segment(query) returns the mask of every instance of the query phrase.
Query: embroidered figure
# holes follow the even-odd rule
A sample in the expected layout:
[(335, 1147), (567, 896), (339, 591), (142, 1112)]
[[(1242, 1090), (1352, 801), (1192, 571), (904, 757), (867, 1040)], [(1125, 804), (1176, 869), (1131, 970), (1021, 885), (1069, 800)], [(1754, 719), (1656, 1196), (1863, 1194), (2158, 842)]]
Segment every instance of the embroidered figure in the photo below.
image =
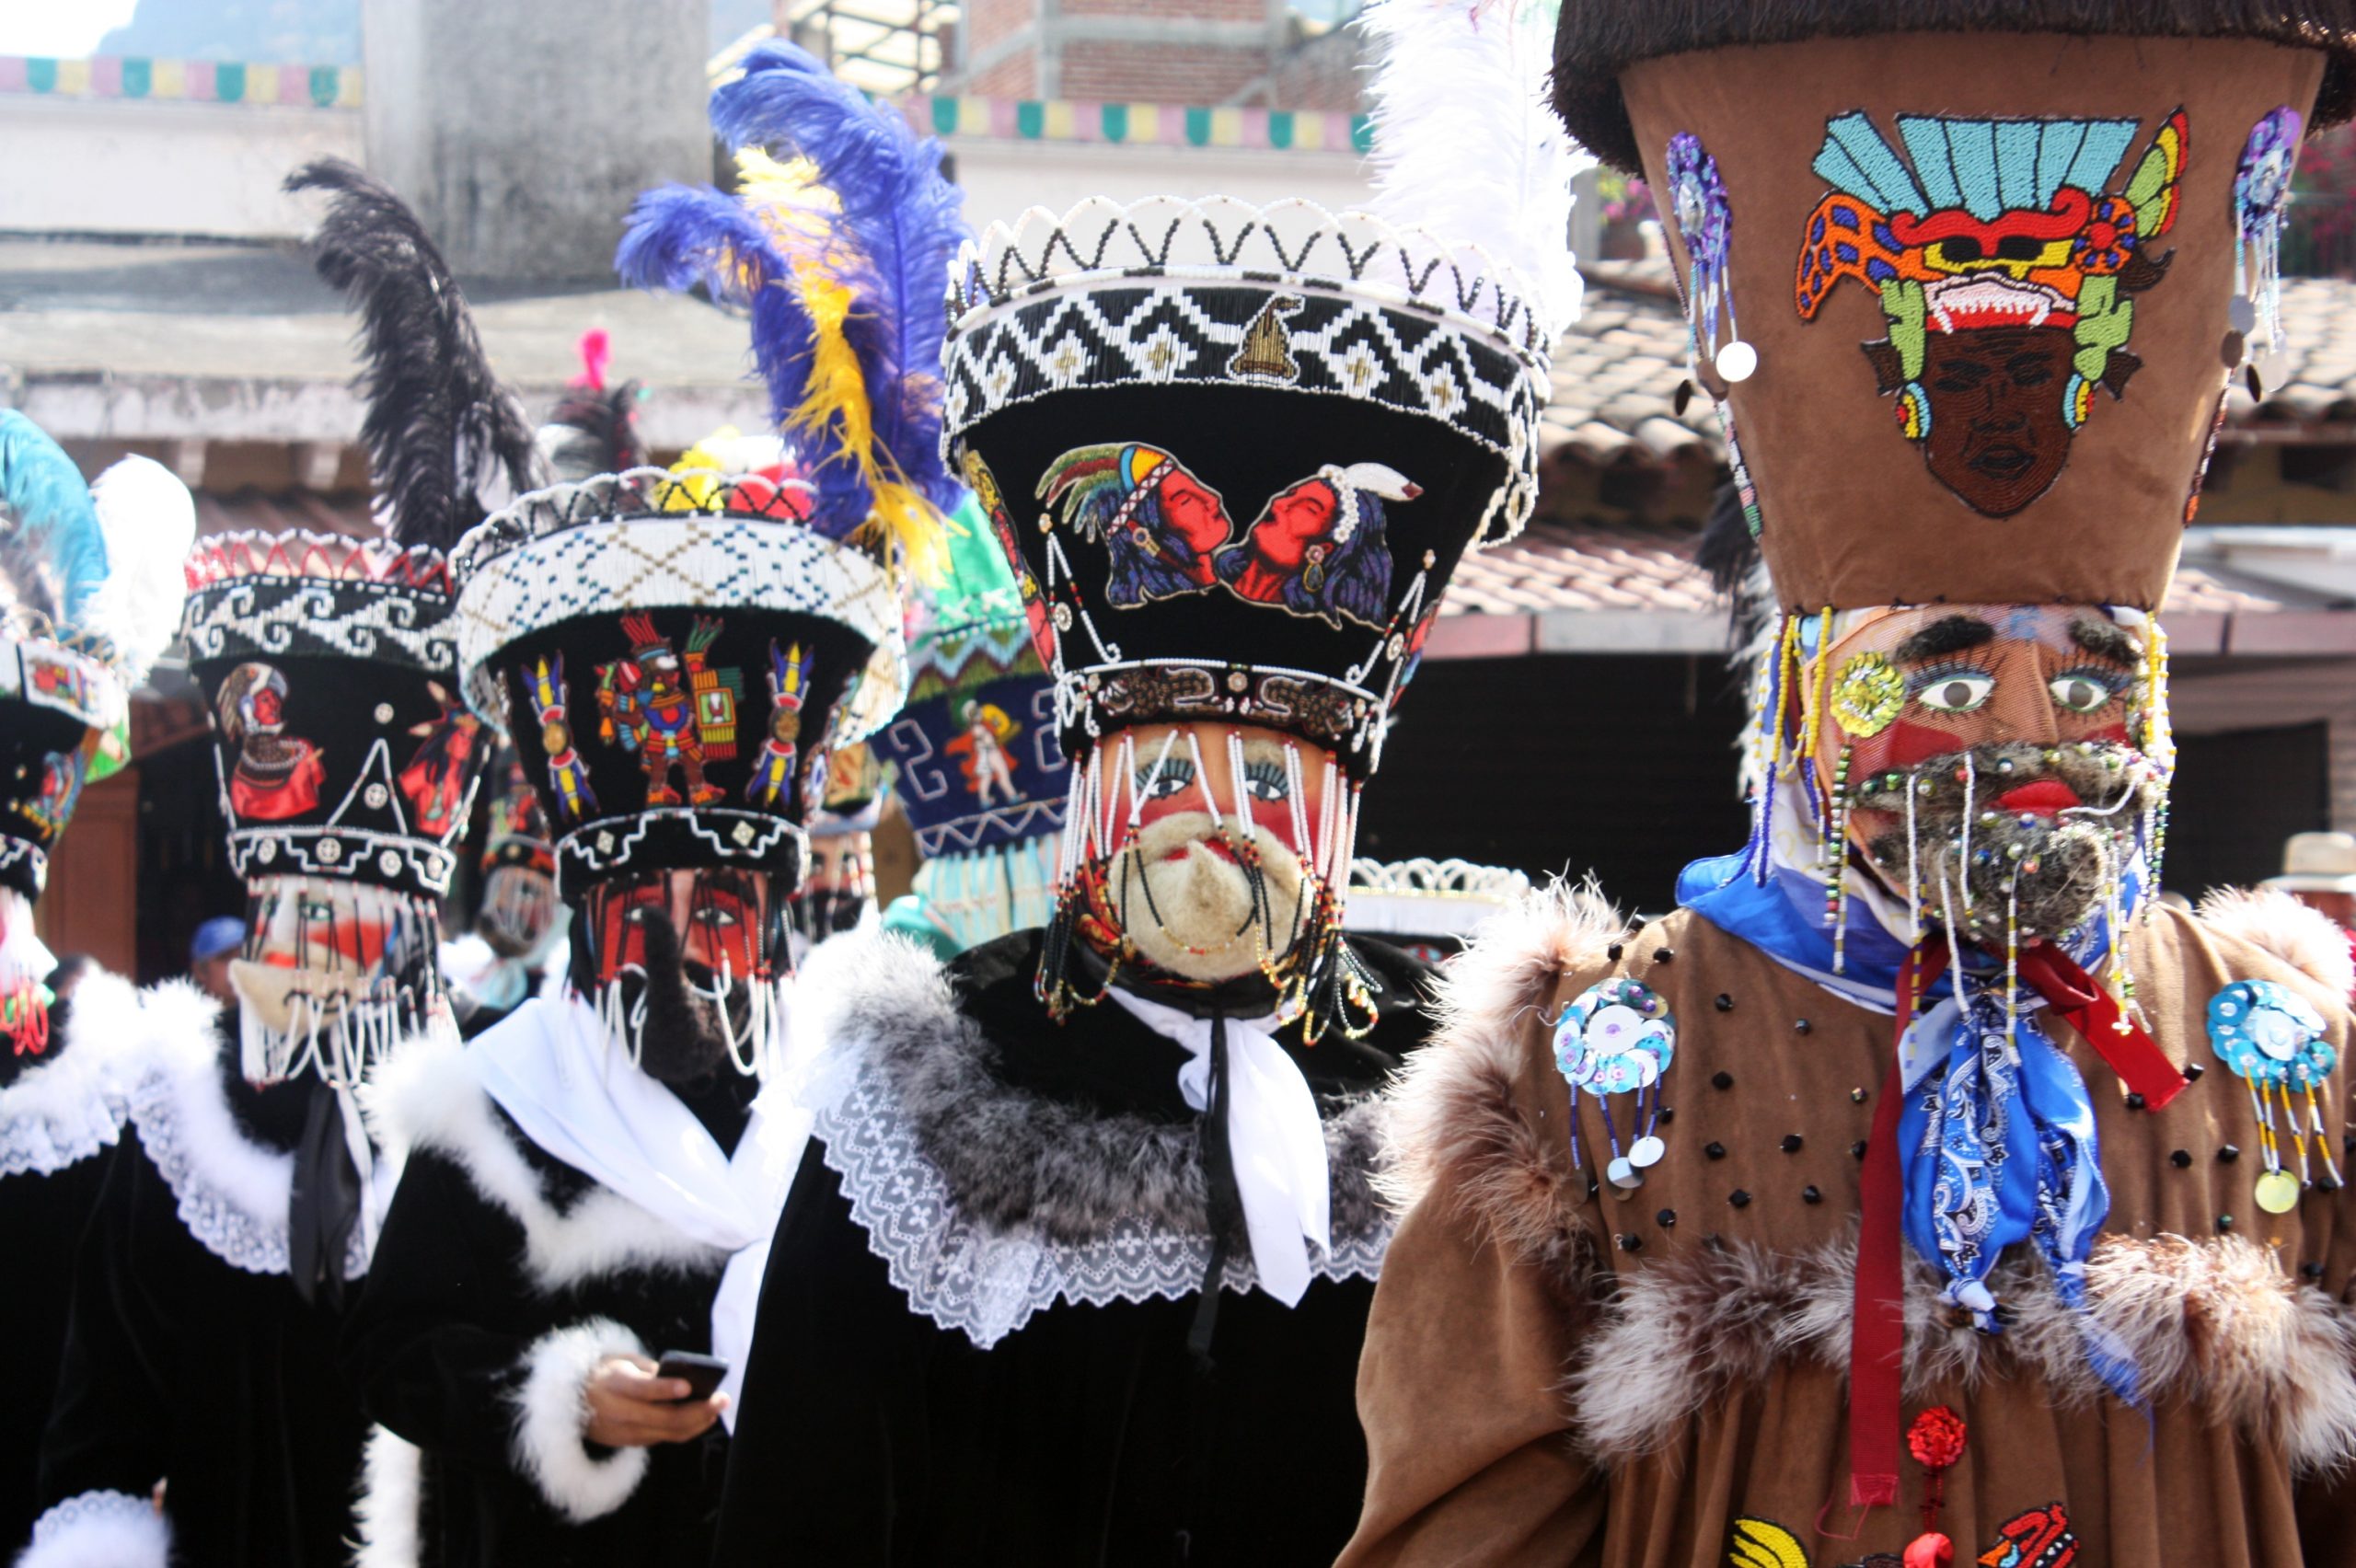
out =
[(525, 678), (538, 723), (550, 781), (562, 820), (568, 824), (580, 822), (585, 813), (597, 810), (597, 801), (588, 781), (586, 766), (575, 748), (567, 714), (568, 695), (562, 652), (535, 660)]
[(1801, 1543), (1790, 1530), (1769, 1520), (1740, 1516), (1733, 1523), (1727, 1560), (1730, 1568), (1810, 1568), (1810, 1561)]
[(1304, 300), (1297, 294), (1273, 294), (1246, 327), (1242, 343), (1227, 363), (1228, 374), (1246, 381), (1288, 386), (1299, 380), (1299, 368), (1292, 355), (1285, 319), (1303, 309)]
[(1063, 521), (1091, 541), (1102, 540), (1110, 557), (1106, 598), (1111, 608), (1130, 609), (1152, 601), (1207, 592), (1218, 585), (1210, 557), (1227, 543), (1232, 528), (1220, 494), (1202, 483), (1172, 455), (1156, 447), (1134, 444), (1083, 446), (1068, 450), (1049, 465), (1038, 483), (1037, 495), (1051, 510), (1061, 505)]
[(978, 454), (967, 450), (962, 454), (961, 466), (968, 484), (987, 518), (1016, 582), (1034, 648), (1042, 664), (1053, 668), (1056, 660), (1057, 634), (1045, 596), (1020, 548), (1012, 520), (994, 476)]
[(782, 652), (773, 638), (768, 649), (769, 667), (767, 677), (770, 699), (768, 734), (756, 759), (753, 778), (746, 787), (745, 799), (756, 804), (773, 807), (780, 803), (791, 786), (798, 748), (802, 709), (807, 688), (803, 671), (804, 651), (798, 641)]
[(321, 752), (311, 742), (284, 733), (283, 710), (288, 687), (283, 674), (266, 663), (248, 663), (234, 669), (220, 687), (216, 717), (225, 737), (238, 748), (238, 759), (227, 784), (232, 810), (241, 819), (275, 822), (293, 818), (316, 809), (325, 771)]
[[(1585, 1169), (1577, 1117), (1578, 1094), (1583, 1089), (1595, 1096), (1612, 1153), (1604, 1173), (1618, 1187), (1641, 1186), (1643, 1170), (1660, 1160), (1666, 1149), (1657, 1135), (1661, 1079), (1674, 1056), (1676, 1020), (1660, 997), (1642, 982), (1623, 978), (1597, 983), (1566, 1004), (1556, 1023), (1553, 1043), (1555, 1065), (1570, 1087), (1570, 1137), (1575, 1168)], [(1635, 1095), (1634, 1137), (1623, 1151), (1610, 1097), (1622, 1094)]]
[(1813, 167), (1832, 187), (1807, 219), (1795, 281), (1798, 315), (1810, 322), (1842, 280), (1854, 278), (1877, 294), (1889, 336), (1863, 345), (1884, 395), (1893, 396), (1904, 436), (1921, 445), (1930, 474), (1979, 513), (2012, 516), (2041, 496), (2057, 478), (2099, 386), (2118, 399), (2141, 362), (2129, 350), (2136, 296), (2161, 282), (2169, 257), (2151, 248), (2173, 225), (2189, 134), (2181, 109), (2163, 122), (2119, 190), (2102, 189), (2129, 149), (2138, 125), (2131, 120), (2009, 121), (1898, 116), (1905, 160), (1861, 111), (1833, 117)]
[[(705, 671), (705, 651), (722, 624), (717, 618), (696, 617), (684, 662), (668, 639), (656, 632), (650, 615), (642, 612), (622, 617), (623, 628), (633, 642), (629, 658), (599, 667), (598, 702), (602, 717), (601, 738), (637, 751), (647, 779), (646, 805), (678, 804), (682, 796), (669, 783), (675, 769), (682, 776), (689, 804), (710, 804), (721, 799), (723, 791), (705, 780), (704, 767), (709, 755), (699, 702), (689, 691)], [(733, 755), (733, 724), (727, 734)]]
[(27, 818), (41, 830), (53, 835), (63, 832), (78, 804), (79, 796), (87, 778), (92, 748), (78, 747), (74, 750), (49, 754), (44, 764), (42, 785), (37, 796), (20, 807)]
[(1395, 470), (1379, 463), (1357, 463), (1345, 467), (1328, 465), (1269, 500), (1243, 539), (1220, 549), (1211, 563), (1218, 577), (1240, 599), (1280, 607), (1296, 616), (1322, 619), (1338, 630), (1344, 619), (1381, 630), (1388, 609), (1393, 567), (1385, 538), (1384, 501), (1406, 502), (1421, 494), (1421, 488)]
[(968, 790), (975, 796), (977, 805), (987, 807), (1001, 799), (1011, 804), (1018, 798), (1006, 749), (1022, 728), (998, 706), (969, 698), (961, 710), (964, 732), (945, 744), (944, 751), (961, 757), (960, 767)]
[(407, 733), (421, 738), (421, 744), (396, 780), (412, 813), (411, 826), (420, 833), (445, 840), (460, 824), (474, 752), (481, 731), (481, 721), (456, 703), (439, 683), (427, 682), (427, 690), (442, 709), (436, 719), (410, 727)]
[[(2340, 1182), (2316, 1090), (2336, 1066), (2338, 1051), (2326, 1036), (2324, 1018), (2303, 997), (2277, 981), (2251, 980), (2229, 984), (2212, 999), (2207, 1009), (2207, 1027), (2212, 1049), (2227, 1068), (2246, 1082), (2259, 1131), (2264, 1170), (2256, 1181), (2256, 1199), (2265, 1212), (2282, 1215), (2296, 1206), (2303, 1190), (2313, 1179), (2308, 1140), (2334, 1188)], [(2299, 1170), (2294, 1179), (2283, 1166), (2281, 1143), (2285, 1135), (2297, 1151)], [(2294, 1094), (2304, 1101), (2304, 1116), (2293, 1101)]]
[(2065, 1507), (2058, 1502), (2020, 1514), (2000, 1527), (2000, 1540), (1981, 1554), (1977, 1562), (1984, 1568), (2066, 1568), (2076, 1561), (2079, 1542), (2071, 1531)]

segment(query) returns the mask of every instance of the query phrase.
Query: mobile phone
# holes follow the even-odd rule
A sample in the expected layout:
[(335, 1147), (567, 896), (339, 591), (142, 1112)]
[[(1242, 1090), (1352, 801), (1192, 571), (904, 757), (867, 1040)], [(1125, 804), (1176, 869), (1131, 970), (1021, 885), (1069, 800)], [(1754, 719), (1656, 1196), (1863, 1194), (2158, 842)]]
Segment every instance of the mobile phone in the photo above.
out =
[(660, 1359), (657, 1377), (667, 1379), (678, 1379), (688, 1383), (690, 1391), (680, 1402), (695, 1402), (710, 1399), (730, 1369), (727, 1361), (704, 1354), (673, 1351), (664, 1353)]

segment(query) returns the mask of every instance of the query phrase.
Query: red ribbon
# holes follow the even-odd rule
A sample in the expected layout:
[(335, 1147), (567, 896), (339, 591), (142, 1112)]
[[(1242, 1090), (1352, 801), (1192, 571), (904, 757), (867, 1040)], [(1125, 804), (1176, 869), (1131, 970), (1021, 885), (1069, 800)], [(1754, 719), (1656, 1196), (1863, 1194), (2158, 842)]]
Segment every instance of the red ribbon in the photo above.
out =
[[(1901, 966), (1897, 986), (1893, 1057), (1876, 1111), (1861, 1180), (1861, 1230), (1854, 1301), (1849, 1404), (1852, 1506), (1892, 1505), (1897, 1500), (1901, 1417), (1901, 1381), (1904, 1328), (1900, 1213), (1903, 1187), (1897, 1135), (1902, 1095), (1897, 1048), (1911, 1026), (1915, 998), (1939, 979), (1950, 958), (1945, 942), (1932, 941), (1911, 951)], [(2141, 1027), (2124, 1017), (2117, 1002), (2064, 952), (2050, 942), (2038, 942), (2019, 954), (2017, 972), (2154, 1111), (2164, 1107), (2184, 1089), (2187, 1080)]]

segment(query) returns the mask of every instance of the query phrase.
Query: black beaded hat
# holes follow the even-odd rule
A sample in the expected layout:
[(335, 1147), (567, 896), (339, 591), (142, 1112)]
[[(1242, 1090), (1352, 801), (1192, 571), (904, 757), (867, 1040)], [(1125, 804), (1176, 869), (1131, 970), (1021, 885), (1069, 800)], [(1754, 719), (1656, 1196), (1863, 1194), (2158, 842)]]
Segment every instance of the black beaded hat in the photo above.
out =
[(1468, 547), (1518, 532), (1536, 501), (1535, 437), (1550, 341), (1517, 287), (1422, 236), (1357, 213), (1336, 217), (1303, 202), (1259, 211), (1232, 202), (1155, 200), (1126, 208), (1091, 202), (1057, 221), (1035, 211), (1011, 228), (995, 227), (960, 264), (950, 302), (948, 441), (1011, 558), (1055, 685), (1066, 750), (1081, 757), (1108, 732), (1144, 722), (1217, 719), (1285, 732), (1334, 753), (1354, 779), (1369, 774), (1456, 564)]

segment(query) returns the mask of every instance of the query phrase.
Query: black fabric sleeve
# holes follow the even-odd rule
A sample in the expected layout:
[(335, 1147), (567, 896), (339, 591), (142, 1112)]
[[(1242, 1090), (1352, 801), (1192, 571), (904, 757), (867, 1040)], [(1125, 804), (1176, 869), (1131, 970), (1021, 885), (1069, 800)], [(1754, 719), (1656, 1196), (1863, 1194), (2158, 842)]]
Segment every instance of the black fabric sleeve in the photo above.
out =
[(926, 1381), (929, 1355), (940, 1336), (930, 1322), (917, 1317), (872, 1250), (814, 1139), (794, 1181), (767, 1269), (744, 1385), (743, 1410), (733, 1436), (714, 1562), (720, 1568), (791, 1561), (842, 1565), (891, 1563), (916, 1548), (930, 1459)]
[(421, 1148), (410, 1155), (383, 1227), (365, 1285), (344, 1321), (339, 1360), (371, 1419), (436, 1456), (515, 1471), (516, 1391), (523, 1379), (530, 1333), (516, 1269), (525, 1244), (520, 1225), (485, 1202), (461, 1167), (432, 1151)]
[(45, 1510), (83, 1493), (110, 1491), (144, 1498), (166, 1474), (177, 1390), (175, 1370), (203, 1347), (179, 1344), (171, 1312), (157, 1308), (202, 1285), (193, 1277), (189, 1254), (198, 1247), (179, 1226), (174, 1195), (129, 1129), (108, 1154), (97, 1205), (77, 1251), (66, 1339), (57, 1370), (56, 1395), (40, 1450), (40, 1505)]

